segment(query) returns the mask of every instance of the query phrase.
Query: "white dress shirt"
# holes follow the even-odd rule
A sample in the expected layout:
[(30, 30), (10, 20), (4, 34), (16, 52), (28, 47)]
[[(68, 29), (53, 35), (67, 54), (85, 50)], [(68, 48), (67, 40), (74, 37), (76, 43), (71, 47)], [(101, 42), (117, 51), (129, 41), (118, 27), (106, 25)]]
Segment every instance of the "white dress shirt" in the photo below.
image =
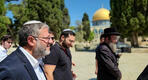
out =
[(39, 80), (46, 80), (46, 78), (43, 71), (39, 65), (39, 61), (36, 59), (30, 54), (22, 47), (19, 47), (19, 48), (24, 54), (27, 58), (31, 64)]
[(7, 50), (3, 47), (0, 45), (0, 62), (5, 59), (8, 55), (7, 54)]

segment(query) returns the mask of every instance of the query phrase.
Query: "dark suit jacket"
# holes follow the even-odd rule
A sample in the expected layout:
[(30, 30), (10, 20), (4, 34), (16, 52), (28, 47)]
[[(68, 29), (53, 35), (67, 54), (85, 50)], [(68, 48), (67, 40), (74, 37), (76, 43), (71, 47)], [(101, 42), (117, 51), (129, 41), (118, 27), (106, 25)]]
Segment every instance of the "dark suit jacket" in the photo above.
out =
[(117, 58), (115, 54), (111, 49), (108, 44), (104, 43), (100, 44), (96, 49), (96, 58), (98, 61), (98, 69), (97, 80), (120, 80), (121, 78), (121, 73), (118, 67)]
[(0, 80), (38, 80), (37, 76), (36, 75), (34, 70), (29, 61), (23, 53), (18, 47), (17, 49), (6, 58), (0, 63)]
[(143, 71), (139, 76), (137, 80), (148, 80), (148, 64), (145, 69)]

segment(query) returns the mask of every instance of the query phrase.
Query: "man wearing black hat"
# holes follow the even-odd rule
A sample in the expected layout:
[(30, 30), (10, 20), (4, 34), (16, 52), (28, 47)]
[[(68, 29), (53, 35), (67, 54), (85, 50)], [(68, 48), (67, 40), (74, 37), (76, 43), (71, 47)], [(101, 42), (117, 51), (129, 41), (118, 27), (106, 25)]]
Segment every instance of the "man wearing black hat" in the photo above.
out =
[(96, 58), (98, 62), (98, 67), (97, 80), (120, 80), (121, 78), (121, 73), (118, 67), (117, 59), (117, 55), (115, 53), (114, 48), (113, 46), (117, 43), (118, 37), (121, 34), (118, 32), (113, 28), (106, 28), (104, 31), (104, 33), (105, 41), (99, 45), (96, 49)]
[(146, 67), (138, 77), (137, 80), (148, 80), (148, 64)]
[[(100, 41), (99, 45), (104, 42), (104, 34), (101, 34), (100, 37)], [(95, 61), (96, 67), (95, 73), (97, 76), (98, 72), (98, 62), (96, 58), (96, 63)]]

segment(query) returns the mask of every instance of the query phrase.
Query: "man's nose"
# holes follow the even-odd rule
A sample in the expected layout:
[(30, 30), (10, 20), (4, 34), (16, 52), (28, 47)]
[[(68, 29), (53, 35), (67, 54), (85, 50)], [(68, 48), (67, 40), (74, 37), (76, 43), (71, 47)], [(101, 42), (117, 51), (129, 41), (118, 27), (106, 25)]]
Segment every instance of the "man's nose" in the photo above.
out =
[(9, 43), (10, 47), (12, 44), (13, 43)]

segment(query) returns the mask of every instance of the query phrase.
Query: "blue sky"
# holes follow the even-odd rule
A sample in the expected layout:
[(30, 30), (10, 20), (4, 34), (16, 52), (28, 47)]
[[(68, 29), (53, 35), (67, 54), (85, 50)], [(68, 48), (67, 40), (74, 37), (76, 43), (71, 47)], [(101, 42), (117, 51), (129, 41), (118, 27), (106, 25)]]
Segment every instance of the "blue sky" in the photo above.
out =
[[(102, 7), (107, 9), (110, 10), (110, 0), (65, 0), (65, 4), (66, 8), (68, 8), (71, 21), (71, 25), (70, 23), (71, 26), (75, 26), (76, 20), (77, 20), (81, 21), (84, 13), (86, 12), (88, 14), (90, 22), (92, 22), (92, 18), (94, 13), (100, 8), (102, 8)], [(5, 14), (11, 18), (13, 17), (12, 13), (9, 11), (7, 12), (9, 13)], [(13, 3), (17, 3), (17, 4), (20, 2), (13, 1)]]
[[(11, 11), (7, 11), (7, 12), (6, 16), (10, 17), (12, 20), (16, 20), (13, 18), (13, 13)], [(11, 3), (18, 4), (22, 1), (20, 0), (16, 1), (11, 1)], [(8, 4), (7, 2), (6, 5)]]
[(75, 26), (76, 20), (80, 20), (81, 22), (84, 13), (86, 12), (88, 14), (90, 22), (92, 22), (92, 18), (94, 13), (100, 8), (102, 8), (102, 7), (107, 9), (110, 10), (110, 0), (65, 0), (65, 4), (69, 11), (69, 13), (71, 20), (71, 26)]

